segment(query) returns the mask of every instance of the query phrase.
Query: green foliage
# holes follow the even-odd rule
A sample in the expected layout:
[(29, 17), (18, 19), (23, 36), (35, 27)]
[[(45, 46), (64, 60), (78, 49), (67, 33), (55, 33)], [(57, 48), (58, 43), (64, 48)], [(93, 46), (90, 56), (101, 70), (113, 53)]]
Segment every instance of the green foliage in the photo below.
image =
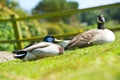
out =
[(17, 8), (15, 9), (20, 8), (19, 5), (18, 1), (14, 0), (6, 0), (6, 6), (8, 6), (10, 8)]
[(5, 24), (7, 23), (0, 23), (0, 39), (5, 40), (14, 39), (13, 35), (14, 37), (14, 33), (13, 28), (11, 23), (9, 22), (10, 23)]
[(105, 22), (105, 27), (113, 29), (111, 28), (119, 28), (120, 26), (120, 24), (118, 22), (114, 21), (110, 21), (106, 23)]
[(47, 30), (48, 34), (63, 34), (64, 33), (62, 29), (58, 24), (54, 23), (45, 23), (45, 25), (43, 25), (46, 30)]
[[(60, 11), (64, 11), (72, 9), (77, 9), (78, 7), (78, 3), (76, 2), (69, 2), (66, 0), (43, 0), (39, 2), (39, 3), (32, 11), (33, 14), (42, 14), (51, 12)], [(70, 16), (65, 16), (63, 17), (57, 17), (51, 18), (47, 18), (48, 21), (57, 21), (57, 22), (62, 20), (66, 22), (67, 22)]]
[[(40, 36), (45, 34), (47, 34), (47, 31), (44, 28), (42, 28), (42, 26), (38, 22), (37, 20), (28, 20), (28, 21), (25, 21), (25, 24), (27, 25), (26, 28), (27, 31), (26, 32), (29, 32), (25, 34), (23, 34), (24, 35), (24, 37), (30, 37), (31, 36), (32, 37), (32, 36)], [(27, 35), (30, 35), (30, 36), (27, 36)], [(25, 28), (25, 27), (22, 27)], [(33, 24), (33, 23), (35, 23)], [(25, 26), (23, 25), (23, 26)], [(21, 26), (22, 26), (22, 25)], [(25, 31), (24, 31), (25, 32)]]
[[(120, 16), (119, 11), (120, 7), (114, 7), (116, 8), (111, 8), (99, 10), (90, 11), (88, 12), (80, 13), (80, 15), (77, 15), (81, 22), (87, 22), (88, 24), (89, 25), (97, 23), (96, 22), (96, 18), (99, 14), (103, 14), (105, 18), (106, 22), (113, 20), (120, 22), (120, 17), (119, 19)], [(79, 16), (80, 16), (80, 17), (79, 18)]]
[[(58, 11), (72, 9), (77, 9), (78, 7), (78, 3), (76, 2), (68, 2), (65, 0), (43, 0), (40, 2), (39, 3), (33, 10), (35, 11), (39, 11), (37, 12), (41, 11), (41, 13), (45, 13), (50, 12)], [(48, 6), (49, 6), (49, 7), (48, 8)]]
[(45, 29), (47, 32), (47, 34), (62, 34), (69, 33), (78, 32), (80, 28), (79, 28), (65, 24), (64, 22), (54, 23), (56, 22), (44, 22), (40, 24), (41, 28)]
[(94, 11), (87, 12), (81, 13), (80, 14), (80, 18), (81, 22), (87, 22), (88, 24), (88, 25), (96, 23), (96, 19), (98, 18), (96, 18), (100, 13), (102, 11), (96, 10)]
[(120, 7), (115, 7), (117, 8), (113, 8), (107, 9), (105, 10), (106, 14), (107, 16), (108, 14), (108, 18), (109, 17), (113, 20), (118, 20), (120, 24), (120, 14), (119, 13)]
[[(115, 7), (113, 8), (109, 8), (100, 10), (96, 10), (92, 11), (94, 10), (87, 12), (81, 13), (78, 15), (76, 15), (80, 22), (86, 22), (89, 24), (87, 25), (92, 25), (96, 23), (96, 18), (99, 14), (103, 14), (105, 16), (106, 20), (106, 22), (111, 21), (109, 20), (114, 20), (120, 22), (120, 17), (119, 19), (120, 16), (119, 11), (120, 7)], [(64, 2), (63, 4), (62, 2), (63, 6), (62, 4), (63, 8), (62, 6), (61, 8), (57, 6), (60, 6), (60, 1), (59, 3), (58, 1), (59, 5), (58, 3), (57, 5), (57, 1), (53, 0), (50, 2), (49, 1), (51, 0), (48, 0), (44, 1), (46, 0), (42, 1), (33, 9), (33, 14), (34, 12), (34, 11), (39, 14), (50, 12), (53, 12), (62, 10), (77, 9), (77, 6), (73, 8), (70, 8), (76, 5), (77, 3), (76, 4), (73, 2), (66, 2), (69, 4), (72, 4), (73, 3), (73, 6), (70, 7), (69, 5), (68, 7), (64, 6), (64, 5), (65, 3), (65, 5), (67, 5), (64, 1), (66, 0), (62, 1)], [(53, 19), (54, 18), (49, 18), (46, 20), (51, 21), (53, 20), (54, 21), (60, 21), (61, 20), (65, 22), (65, 23), (69, 23), (69, 20), (71, 16), (66, 16), (64, 17), (56, 17)], [(51, 4), (54, 3), (54, 4), (49, 7), (47, 7)], [(54, 9), (53, 6), (56, 6)], [(44, 3), (45, 4), (42, 3), (43, 1)]]
[[(11, 23), (9, 22), (10, 23), (5, 24), (7, 23), (0, 23), (0, 40), (15, 40), (14, 35), (14, 33), (13, 28)], [(0, 42), (0, 50), (5, 50), (12, 51), (14, 47), (14, 45), (10, 44), (1, 44)]]
[(4, 5), (6, 4), (6, 0), (0, 0), (0, 2), (3, 6)]
[(59, 25), (62, 29), (63, 29), (64, 33), (70, 33), (79, 31), (79, 28), (65, 24), (64, 22), (60, 22)]
[(115, 32), (116, 37), (117, 37), (116, 41), (115, 41), (111, 43), (100, 45), (93, 46), (85, 48), (78, 49), (66, 51), (63, 55), (61, 55), (53, 57), (45, 58), (40, 60), (28, 62), (23, 62), (19, 60), (15, 60), (6, 62), (4, 63), (0, 63), (0, 79), (5, 80), (18, 80), (18, 78), (21, 80), (119, 80), (120, 78), (119, 73), (120, 75), (120, 62), (119, 64), (120, 58), (120, 51), (119, 53), (120, 47), (120, 32)]
[[(44, 34), (47, 34), (47, 31), (46, 30), (41, 28), (39, 25), (38, 21), (36, 20), (29, 20), (31, 21), (22, 22), (24, 21), (19, 21), (18, 25), (21, 29), (22, 36), (23, 38), (27, 38), (33, 36), (40, 36)], [(6, 2), (4, 0), (3, 3), (0, 3), (1, 7), (0, 5), (0, 19), (10, 19), (10, 15), (13, 14), (17, 17), (17, 18), (22, 16), (23, 17), (29, 14), (26, 13), (22, 11), (24, 10), (19, 9), (15, 9), (17, 8), (13, 7), (9, 9), (8, 6), (5, 6)], [(11, 22), (1, 22), (0, 25), (0, 40), (15, 40), (14, 34), (13, 27)], [(15, 49), (16, 45), (16, 44), (11, 43), (13, 44), (5, 43), (0, 43), (0, 50), (3, 51), (1, 50), (8, 51), (13, 51)]]

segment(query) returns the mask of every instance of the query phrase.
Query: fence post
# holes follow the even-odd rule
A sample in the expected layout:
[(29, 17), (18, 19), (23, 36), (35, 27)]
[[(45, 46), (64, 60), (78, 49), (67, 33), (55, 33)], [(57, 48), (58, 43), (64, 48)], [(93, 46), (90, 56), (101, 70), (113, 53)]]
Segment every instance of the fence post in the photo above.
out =
[(13, 26), (14, 32), (15, 37), (17, 45), (17, 49), (22, 49), (23, 47), (23, 46), (22, 42), (19, 41), (23, 38), (22, 37), (21, 33), (20, 28), (17, 24), (17, 22), (15, 18), (15, 15), (11, 15), (11, 21)]

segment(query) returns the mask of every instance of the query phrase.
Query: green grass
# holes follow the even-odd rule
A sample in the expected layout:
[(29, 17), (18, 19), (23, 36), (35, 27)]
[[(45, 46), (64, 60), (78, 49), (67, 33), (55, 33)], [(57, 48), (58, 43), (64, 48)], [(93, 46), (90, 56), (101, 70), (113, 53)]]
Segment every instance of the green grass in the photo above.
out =
[(102, 45), (98, 45), (80, 49), (70, 50), (65, 52), (64, 55), (60, 55), (60, 56), (46, 58), (39, 60), (28, 62), (22, 62), (21, 60), (17, 60), (9, 61), (4, 63), (0, 63), (0, 80), (119, 80), (120, 78), (120, 32), (115, 32), (116, 37), (116, 41), (114, 41), (114, 42)]

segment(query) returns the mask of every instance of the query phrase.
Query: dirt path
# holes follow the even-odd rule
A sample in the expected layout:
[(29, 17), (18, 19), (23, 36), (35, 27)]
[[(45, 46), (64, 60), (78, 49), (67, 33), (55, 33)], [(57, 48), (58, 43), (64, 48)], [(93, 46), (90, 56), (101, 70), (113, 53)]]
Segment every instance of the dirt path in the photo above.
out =
[(0, 62), (6, 62), (4, 61), (14, 60), (13, 55), (12, 53), (4, 51), (0, 51)]

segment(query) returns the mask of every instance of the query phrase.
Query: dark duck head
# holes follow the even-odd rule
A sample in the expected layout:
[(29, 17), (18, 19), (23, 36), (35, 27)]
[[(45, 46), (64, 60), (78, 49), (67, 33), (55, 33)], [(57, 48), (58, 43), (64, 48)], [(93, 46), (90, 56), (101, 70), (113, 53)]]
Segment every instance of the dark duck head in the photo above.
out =
[(44, 37), (43, 40), (43, 41), (48, 42), (49, 42), (53, 43), (55, 40), (54, 36), (50, 35), (48, 35)]
[(105, 21), (105, 19), (103, 15), (98, 15), (97, 19), (98, 29), (105, 29), (104, 25)]

